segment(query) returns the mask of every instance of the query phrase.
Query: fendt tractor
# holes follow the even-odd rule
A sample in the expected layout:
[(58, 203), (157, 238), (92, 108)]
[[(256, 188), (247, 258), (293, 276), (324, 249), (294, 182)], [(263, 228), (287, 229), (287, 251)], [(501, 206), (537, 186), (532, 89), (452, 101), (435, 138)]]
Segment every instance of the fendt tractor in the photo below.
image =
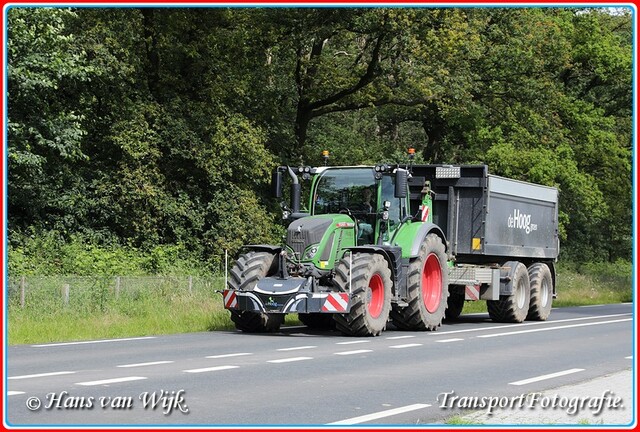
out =
[[(400, 330), (436, 330), (445, 318), (454, 319), (460, 315), (465, 301), (486, 300), (489, 316), (497, 322), (521, 322), (525, 320), (547, 320), (555, 293), (555, 264), (558, 254), (558, 189), (491, 175), (486, 165), (415, 165), (409, 162), (403, 165), (295, 167), (281, 166), (274, 171), (272, 184), (274, 197), (282, 199), (285, 176), (291, 177), (290, 207), (282, 203), (283, 217), (289, 224), (281, 245), (246, 245), (230, 272), (227, 286), (223, 292), (223, 300), (237, 329), (247, 332), (277, 331), (288, 313), (297, 313), (301, 322), (312, 328), (334, 328), (347, 335), (379, 336), (391, 321)], [(301, 212), (301, 193), (304, 180), (309, 193), (307, 209)]]

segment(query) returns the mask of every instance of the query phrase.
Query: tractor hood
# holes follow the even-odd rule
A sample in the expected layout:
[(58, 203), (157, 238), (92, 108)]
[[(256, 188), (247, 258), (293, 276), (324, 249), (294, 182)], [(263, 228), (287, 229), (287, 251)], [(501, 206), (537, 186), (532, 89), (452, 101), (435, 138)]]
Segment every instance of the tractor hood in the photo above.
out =
[[(338, 241), (342, 242), (345, 235), (350, 236), (353, 240), (355, 223), (349, 216), (341, 214), (325, 214), (325, 215), (305, 217), (294, 221), (288, 226), (287, 231), (286, 243), (294, 254), (296, 260), (306, 262), (313, 261), (316, 266), (320, 268), (332, 267), (333, 260), (335, 260), (334, 244)], [(352, 239), (349, 243), (353, 243)]]

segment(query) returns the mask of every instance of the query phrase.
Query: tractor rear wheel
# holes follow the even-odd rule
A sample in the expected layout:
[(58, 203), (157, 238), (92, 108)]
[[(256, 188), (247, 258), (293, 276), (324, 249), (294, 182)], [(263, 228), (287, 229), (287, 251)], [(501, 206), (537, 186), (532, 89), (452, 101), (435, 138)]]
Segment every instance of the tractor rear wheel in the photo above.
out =
[(528, 272), (530, 281), (530, 303), (527, 317), (525, 318), (528, 320), (545, 321), (548, 317), (551, 311), (553, 296), (553, 280), (551, 272), (548, 266), (543, 263), (535, 263), (528, 268)]
[(408, 273), (407, 306), (403, 307), (396, 306), (392, 312), (392, 318), (396, 327), (405, 330), (434, 330), (440, 326), (445, 315), (449, 293), (448, 288), (448, 274), (446, 250), (441, 238), (435, 234), (429, 234), (424, 240), (420, 248), (418, 257), (411, 261)]
[[(351, 268), (349, 259), (342, 259), (336, 267), (335, 283), (342, 291), (347, 291), (351, 288), (352, 295), (350, 312), (346, 314), (333, 314), (337, 329), (346, 335), (361, 336), (378, 336), (385, 330), (391, 307), (391, 288), (392, 284), (391, 273), (387, 261), (380, 254), (354, 253), (351, 260)], [(351, 269), (351, 277), (349, 275)]]
[[(232, 289), (248, 291), (253, 290), (260, 279), (273, 274), (277, 271), (277, 262), (273, 253), (252, 251), (240, 256), (233, 267), (230, 272), (229, 284)], [(259, 312), (249, 311), (240, 311), (231, 309), (231, 319), (235, 324), (236, 328), (244, 332), (256, 333), (261, 332), (273, 332), (278, 330), (284, 321), (284, 314), (267, 314)]]
[(530, 297), (530, 284), (528, 271), (526, 266), (522, 263), (518, 263), (513, 278), (513, 293), (510, 295), (501, 295), (499, 300), (487, 300), (487, 309), (492, 320), (498, 322), (519, 323), (525, 320), (529, 311)]

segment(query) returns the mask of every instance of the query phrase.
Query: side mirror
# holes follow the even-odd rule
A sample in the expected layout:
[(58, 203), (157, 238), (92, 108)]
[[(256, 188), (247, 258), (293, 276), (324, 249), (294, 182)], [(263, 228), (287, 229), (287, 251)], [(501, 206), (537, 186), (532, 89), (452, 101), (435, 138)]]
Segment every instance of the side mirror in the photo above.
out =
[(272, 196), (275, 198), (281, 198), (282, 196), (282, 172), (278, 169), (276, 169), (272, 174), (272, 181), (271, 185), (272, 189)]
[(406, 198), (407, 194), (408, 180), (408, 171), (400, 168), (396, 170), (395, 182), (395, 186), (394, 197), (399, 199)]

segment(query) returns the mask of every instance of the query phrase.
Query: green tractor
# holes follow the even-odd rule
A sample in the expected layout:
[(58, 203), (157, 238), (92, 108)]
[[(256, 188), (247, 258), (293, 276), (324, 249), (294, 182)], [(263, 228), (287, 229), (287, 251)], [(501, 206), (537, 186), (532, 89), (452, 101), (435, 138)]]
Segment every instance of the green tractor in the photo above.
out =
[[(287, 173), (291, 180), (291, 207), (283, 205), (283, 218), (289, 223), (282, 245), (246, 245), (230, 272), (228, 284), (223, 293), (224, 303), (238, 329), (247, 332), (277, 331), (288, 313), (297, 313), (303, 323), (312, 328), (335, 328), (346, 335), (363, 336), (378, 336), (385, 330), (388, 322), (392, 321), (396, 328), (407, 330), (435, 330), (444, 320), (449, 295), (447, 246), (442, 228), (433, 223), (432, 192), (424, 177), (412, 177), (410, 166), (380, 164), (375, 166), (276, 168), (272, 184), (275, 198), (282, 198), (283, 181)], [(301, 181), (310, 181), (307, 212), (301, 212)]]

